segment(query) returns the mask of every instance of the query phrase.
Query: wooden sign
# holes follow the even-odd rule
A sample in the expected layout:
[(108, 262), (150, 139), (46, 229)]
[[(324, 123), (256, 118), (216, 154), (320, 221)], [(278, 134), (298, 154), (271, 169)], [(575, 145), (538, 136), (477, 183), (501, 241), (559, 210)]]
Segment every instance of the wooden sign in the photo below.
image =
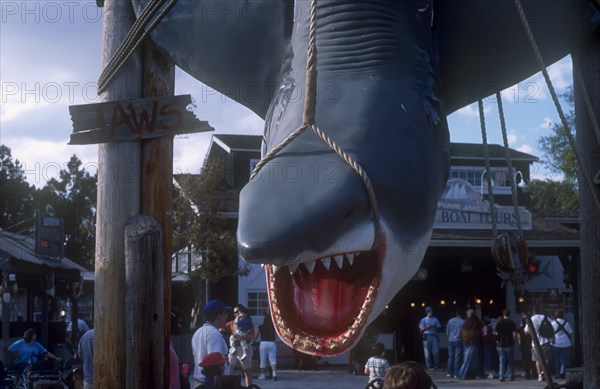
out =
[(73, 131), (71, 135), (69, 144), (92, 144), (112, 142), (129, 141), (188, 133), (214, 131), (207, 121), (201, 121), (187, 108), (191, 103), (191, 95), (180, 95), (157, 98), (138, 99), (127, 101), (115, 101), (95, 104), (75, 105), (69, 107), (73, 125)]

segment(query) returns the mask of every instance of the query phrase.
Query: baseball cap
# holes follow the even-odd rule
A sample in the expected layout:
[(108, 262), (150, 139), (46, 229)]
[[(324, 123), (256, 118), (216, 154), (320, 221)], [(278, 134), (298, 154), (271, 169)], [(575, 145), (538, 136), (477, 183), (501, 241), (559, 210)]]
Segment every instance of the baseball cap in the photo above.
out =
[(432, 307), (428, 306), (425, 308), (425, 312), (427, 313), (433, 310)]
[(230, 310), (233, 308), (229, 306), (225, 306), (220, 300), (211, 300), (205, 305), (204, 310), (205, 313), (220, 313), (224, 311)]
[(204, 367), (222, 364), (226, 362), (226, 360), (220, 352), (212, 352), (203, 357), (202, 361), (199, 364), (200, 367)]

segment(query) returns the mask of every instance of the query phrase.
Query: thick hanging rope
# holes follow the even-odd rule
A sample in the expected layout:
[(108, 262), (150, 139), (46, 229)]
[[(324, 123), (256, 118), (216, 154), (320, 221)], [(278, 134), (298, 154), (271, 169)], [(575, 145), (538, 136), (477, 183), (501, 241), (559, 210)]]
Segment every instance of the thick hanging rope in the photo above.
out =
[(317, 12), (316, 1), (311, 1), (310, 16), (309, 42), (307, 56), (307, 65), (305, 86), (306, 92), (304, 106), (303, 125), (310, 125), (315, 124), (316, 106), (317, 82), (317, 57), (316, 34), (316, 22)]
[(504, 114), (501, 94), (498, 90), (496, 94), (502, 133), (504, 147), (505, 157), (507, 161), (507, 166), (509, 174), (509, 178), (511, 189), (512, 200), (518, 232), (520, 237), (524, 238), (518, 203), (515, 175), (513, 175), (512, 158), (510, 154), (510, 151), (507, 134)]
[(118, 66), (126, 58), (130, 55), (126, 54), (130, 52), (136, 40), (138, 40), (142, 33), (143, 28), (160, 5), (163, 0), (151, 0), (144, 8), (140, 14), (136, 19), (127, 34), (125, 38), (113, 55), (113, 56), (107, 65), (103, 70), (99, 78), (99, 92), (101, 91), (100, 87), (111, 74), (115, 73)]
[(489, 149), (487, 139), (487, 135), (483, 105), (482, 99), (478, 99), (478, 104), (480, 121), (480, 125), (482, 134), (482, 141), (484, 152), (485, 167), (484, 176), (486, 171), (487, 173), (486, 179), (488, 191), (489, 205), (489, 210), (492, 221), (492, 239), (495, 239), (497, 235), (497, 225), (495, 212), (494, 205), (494, 201), (492, 184), (491, 173), (491, 167), (489, 153)]
[(153, 0), (146, 5), (132, 26), (127, 35), (101, 74), (98, 81), (98, 94), (103, 93), (110, 82), (145, 38), (152, 31), (175, 4), (178, 0), (170, 0), (158, 14), (154, 18), (151, 23), (147, 25), (148, 21), (152, 19), (153, 16), (159, 8), (163, 6), (166, 0)]
[(303, 123), (295, 130), (291, 133), (279, 144), (268, 152), (256, 165), (249, 179), (253, 180), (264, 166), (271, 160), (285, 147), (309, 128), (346, 162), (360, 177), (367, 193), (371, 207), (375, 236), (373, 247), (376, 245), (379, 239), (381, 230), (381, 220), (375, 193), (370, 180), (367, 174), (358, 162), (357, 162), (316, 125), (316, 103), (317, 81), (317, 54), (316, 35), (317, 13), (317, 4), (316, 0), (311, 0), (310, 11), (309, 40), (307, 55), (306, 82), (306, 90), (304, 104)]
[(544, 62), (532, 32), (525, 13), (519, 0), (514, 0), (514, 3), (521, 21), (523, 27), (545, 80), (560, 118), (571, 147), (573, 149), (581, 174), (584, 179), (585, 186), (593, 198), (595, 203), (596, 208), (600, 213), (600, 202), (594, 188), (591, 178), (587, 173), (576, 147), (576, 143), (569, 126), (548, 73)]
[[(514, 293), (520, 295), (523, 289), (524, 281), (523, 273), (520, 261), (513, 261), (508, 265), (516, 271), (509, 272), (498, 266), (498, 262), (503, 259), (502, 248), (504, 247), (506, 253), (512, 257), (512, 245), (511, 238), (506, 234), (498, 235), (498, 231), (494, 205), (494, 200), (491, 175), (491, 167), (484, 112), (482, 99), (478, 99), (478, 103), (484, 151), (485, 164), (487, 172), (487, 181), (490, 209), (490, 213), (492, 220), (492, 237), (493, 241), (492, 248), (492, 254), (496, 261), (496, 266), (500, 276), (505, 282), (510, 279), (515, 288)], [(521, 222), (515, 190), (514, 181), (512, 174), (512, 166), (508, 146), (508, 142), (505, 128), (505, 124), (501, 100), (501, 97), (497, 91), (497, 97), (499, 104), (501, 123), (503, 130), (503, 136), (505, 147), (505, 152), (508, 153), (507, 160), (510, 179), (511, 191), (513, 195), (513, 204), (520, 238), (523, 238)], [(519, 240), (514, 244), (519, 245)]]
[[(504, 147), (505, 157), (507, 161), (507, 166), (509, 174), (509, 179), (511, 188), (512, 202), (518, 234), (514, 242), (516, 251), (519, 256), (518, 262), (513, 259), (512, 264), (515, 270), (510, 276), (515, 288), (515, 295), (520, 295), (523, 291), (525, 279), (522, 265), (528, 260), (528, 254), (524, 237), (518, 202), (516, 180), (515, 178), (517, 173), (513, 174), (512, 159), (509, 146), (502, 100), (500, 91), (497, 91), (496, 94), (502, 133)], [(507, 243), (512, 251), (512, 243), (510, 237)], [(527, 256), (526, 259), (522, 257)]]

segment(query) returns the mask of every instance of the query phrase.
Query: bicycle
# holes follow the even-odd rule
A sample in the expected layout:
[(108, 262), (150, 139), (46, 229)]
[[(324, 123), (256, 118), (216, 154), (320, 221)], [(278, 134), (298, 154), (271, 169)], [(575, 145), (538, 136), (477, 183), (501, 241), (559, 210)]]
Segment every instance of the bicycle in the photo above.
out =
[(380, 378), (376, 378), (367, 383), (365, 389), (379, 389), (383, 388), (383, 386), (384, 380)]
[(58, 369), (48, 369), (46, 363), (28, 363), (23, 370), (18, 370), (8, 371), (7, 375), (12, 381), (12, 386), (9, 385), (9, 381), (7, 381), (4, 387), (0, 386), (3, 389), (33, 389), (35, 382), (44, 382), (46, 386), (58, 389), (75, 389), (75, 375), (82, 371), (82, 364), (68, 364), (62, 361)]

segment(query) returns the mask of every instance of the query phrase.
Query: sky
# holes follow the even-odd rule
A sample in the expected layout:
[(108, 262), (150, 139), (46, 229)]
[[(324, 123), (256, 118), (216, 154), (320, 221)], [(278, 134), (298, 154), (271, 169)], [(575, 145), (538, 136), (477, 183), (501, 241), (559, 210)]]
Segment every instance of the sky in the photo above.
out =
[[(22, 162), (28, 182), (42, 188), (48, 179), (58, 177), (58, 171), (65, 166), (74, 153), (92, 174), (97, 170), (98, 145), (67, 145), (72, 129), (68, 106), (101, 102), (96, 90), (98, 76), (101, 72), (102, 10), (96, 7), (95, 0), (73, 1), (20, 1), (0, 0), (0, 76), (1, 90), (0, 113), (0, 144), (10, 147), (13, 158)], [(539, 73), (502, 92), (510, 147), (543, 158), (537, 144), (540, 137), (550, 134), (551, 123), (560, 121), (542, 75)], [(221, 134), (263, 134), (263, 120), (236, 102), (219, 94), (177, 68), (174, 94), (191, 94), (195, 102), (194, 114), (201, 120), (205, 120)], [(176, 136), (174, 146), (174, 173), (197, 173), (202, 165), (212, 133), (200, 133)], [(448, 116), (452, 142), (482, 143), (477, 104), (472, 104)], [(560, 95), (572, 82), (572, 64), (569, 56), (547, 68), (554, 86)], [(488, 142), (502, 145), (502, 136), (495, 102), (492, 98), (484, 100)], [(555, 177), (539, 164), (532, 166), (532, 179)]]

